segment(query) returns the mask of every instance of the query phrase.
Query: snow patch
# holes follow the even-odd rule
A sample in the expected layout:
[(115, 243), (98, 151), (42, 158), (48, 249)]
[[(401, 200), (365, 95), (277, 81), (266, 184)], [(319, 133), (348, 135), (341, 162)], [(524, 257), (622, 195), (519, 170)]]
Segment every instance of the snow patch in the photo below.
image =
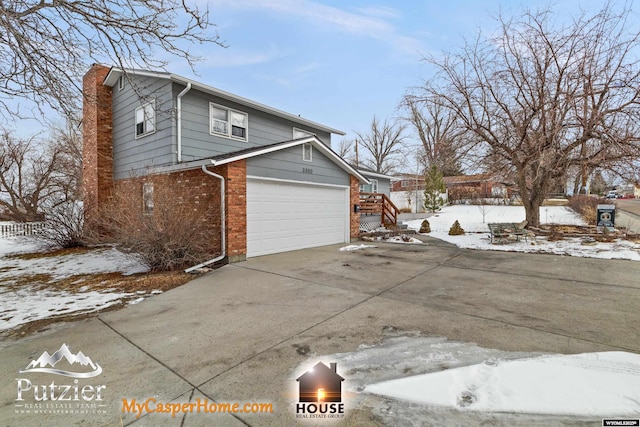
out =
[[(135, 294), (115, 291), (110, 288), (90, 291), (87, 286), (80, 287), (77, 292), (55, 289), (54, 281), (77, 275), (118, 272), (127, 275), (146, 272), (148, 268), (135, 257), (121, 252), (114, 248), (101, 248), (82, 253), (24, 259), (11, 257), (6, 255), (38, 252), (38, 243), (25, 238), (0, 239), (0, 331), (10, 329), (32, 321), (61, 316), (76, 315), (97, 311), (121, 303), (122, 299), (129, 298)], [(31, 284), (23, 285), (15, 285), (18, 279), (34, 275), (50, 276), (52, 285), (45, 288)]]
[(339, 249), (341, 251), (352, 251), (369, 248), (374, 248), (377, 246), (373, 245), (359, 244), (361, 245), (351, 245), (345, 246)]
[[(522, 206), (486, 206), (484, 223), (481, 210), (478, 206), (470, 205), (455, 205), (444, 207), (441, 211), (428, 218), (432, 232), (425, 235), (449, 242), (463, 248), (486, 250), (553, 254), (608, 259), (626, 259), (640, 261), (640, 244), (623, 240), (610, 243), (599, 243), (594, 245), (584, 246), (581, 238), (568, 238), (558, 241), (549, 241), (544, 237), (538, 237), (533, 241), (525, 241), (491, 244), (487, 224), (493, 222), (509, 222), (518, 223), (525, 220), (525, 212)], [(543, 223), (550, 223), (572, 225), (586, 225), (581, 217), (569, 208), (560, 206), (540, 207), (540, 218)], [(448, 231), (456, 219), (467, 234), (458, 236), (449, 236)], [(404, 222), (411, 229), (419, 230), (423, 219)]]
[(428, 405), (443, 406), (463, 410), (541, 414), (603, 416), (638, 415), (640, 410), (640, 355), (623, 352), (602, 352), (571, 355), (542, 356), (528, 359), (506, 361), (491, 359), (484, 363), (388, 381), (366, 386), (365, 392)]

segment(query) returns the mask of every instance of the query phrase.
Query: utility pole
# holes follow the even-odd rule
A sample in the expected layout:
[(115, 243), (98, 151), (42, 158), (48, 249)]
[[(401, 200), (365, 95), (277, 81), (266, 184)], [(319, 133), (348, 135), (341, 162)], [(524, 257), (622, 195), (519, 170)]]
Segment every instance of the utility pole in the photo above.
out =
[(358, 148), (358, 140), (359, 139), (355, 138), (355, 158), (356, 168), (360, 167), (359, 166)]

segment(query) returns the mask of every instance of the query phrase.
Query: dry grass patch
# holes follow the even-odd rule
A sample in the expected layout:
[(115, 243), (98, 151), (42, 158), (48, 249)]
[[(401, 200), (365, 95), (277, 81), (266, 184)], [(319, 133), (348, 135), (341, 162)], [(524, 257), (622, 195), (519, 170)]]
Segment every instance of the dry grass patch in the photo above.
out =
[(59, 249), (47, 252), (40, 252), (20, 254), (15, 254), (4, 256), (7, 258), (27, 260), (31, 260), (41, 258), (56, 257), (60, 256), (82, 254), (92, 252), (96, 250), (96, 248), (80, 247), (71, 248)]

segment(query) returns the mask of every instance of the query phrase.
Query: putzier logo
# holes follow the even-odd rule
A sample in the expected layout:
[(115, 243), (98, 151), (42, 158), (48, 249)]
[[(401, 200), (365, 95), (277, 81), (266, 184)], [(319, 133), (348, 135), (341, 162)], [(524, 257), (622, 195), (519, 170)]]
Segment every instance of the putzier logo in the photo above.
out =
[[(66, 344), (62, 344), (60, 348), (51, 355), (46, 350), (36, 359), (30, 362), (25, 368), (17, 371), (21, 374), (44, 373), (74, 378), (73, 384), (57, 384), (54, 380), (45, 384), (35, 384), (28, 378), (17, 378), (17, 390), (16, 407), (20, 408), (21, 413), (28, 413), (32, 410), (36, 413), (47, 413), (52, 410), (58, 411), (83, 410), (88, 408), (78, 406), (90, 401), (99, 402), (103, 401), (103, 394), (107, 385), (80, 384), (80, 380), (96, 377), (102, 373), (102, 367), (80, 351), (74, 354)], [(71, 403), (67, 404), (57, 403), (66, 401), (79, 403), (74, 407), (70, 407)], [(29, 403), (28, 391), (33, 392), (33, 403)], [(93, 410), (104, 405), (94, 404), (96, 408), (89, 408)]]
[(337, 371), (337, 363), (331, 363), (327, 366), (321, 362), (319, 362), (295, 380), (299, 383), (299, 403), (296, 404), (296, 418), (342, 418), (344, 415), (344, 403), (342, 403), (342, 383), (344, 379)]
[[(20, 370), (19, 373), (47, 373), (61, 375), (76, 378), (91, 378), (100, 375), (102, 371), (102, 367), (94, 362), (80, 351), (76, 354), (72, 353), (67, 345), (64, 342), (61, 347), (56, 352), (51, 355), (46, 351), (37, 359), (30, 362), (25, 369)], [(71, 366), (76, 365), (92, 369), (91, 370), (81, 369), (77, 372), (69, 370), (55, 369), (55, 365), (63, 359), (67, 361)]]

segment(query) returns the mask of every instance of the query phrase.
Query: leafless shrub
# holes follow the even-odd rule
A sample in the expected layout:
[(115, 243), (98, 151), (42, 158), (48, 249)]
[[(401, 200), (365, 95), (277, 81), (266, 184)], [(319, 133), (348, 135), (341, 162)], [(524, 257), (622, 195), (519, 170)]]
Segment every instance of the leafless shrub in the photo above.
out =
[(86, 242), (84, 234), (84, 214), (81, 202), (68, 201), (64, 203), (54, 206), (47, 210), (45, 227), (42, 231), (35, 235), (35, 239), (47, 246), (51, 247), (68, 248), (85, 246)]
[(110, 242), (118, 244), (120, 248), (127, 252), (134, 253), (144, 262), (151, 271), (167, 271), (186, 268), (214, 257), (211, 233), (206, 232), (202, 226), (202, 217), (186, 203), (178, 203), (165, 187), (154, 189), (152, 210), (145, 213), (140, 198), (132, 197), (126, 192), (118, 192), (109, 204), (102, 209), (99, 215), (91, 216), (92, 221), (88, 228), (93, 241), (105, 243)]
[(607, 203), (606, 199), (600, 197), (596, 197), (585, 195), (577, 195), (569, 198), (569, 207), (580, 215), (589, 224), (595, 224), (597, 219), (597, 205)]

